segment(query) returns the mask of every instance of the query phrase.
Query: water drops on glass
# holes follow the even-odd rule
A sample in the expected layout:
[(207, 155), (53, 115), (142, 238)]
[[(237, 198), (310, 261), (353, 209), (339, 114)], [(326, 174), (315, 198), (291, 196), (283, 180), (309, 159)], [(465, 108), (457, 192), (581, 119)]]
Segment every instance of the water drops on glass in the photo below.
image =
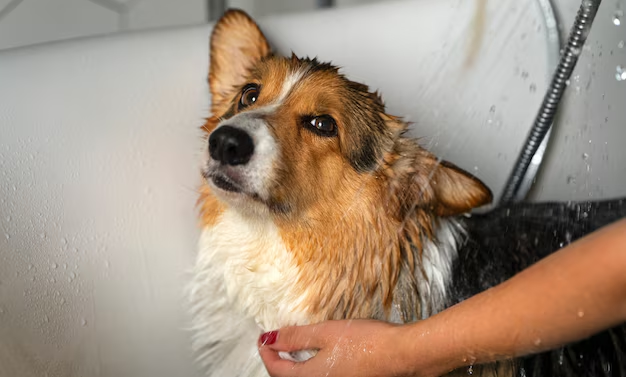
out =
[(567, 178), (567, 184), (573, 185), (571, 184), (576, 184), (576, 177), (572, 175), (568, 175)]
[(616, 72), (615, 76), (617, 81), (626, 81), (626, 69), (624, 69), (621, 65), (617, 65), (619, 66), (616, 66)]
[(612, 21), (615, 26), (620, 26), (622, 22), (623, 12), (621, 9), (619, 9), (615, 11), (613, 15)]

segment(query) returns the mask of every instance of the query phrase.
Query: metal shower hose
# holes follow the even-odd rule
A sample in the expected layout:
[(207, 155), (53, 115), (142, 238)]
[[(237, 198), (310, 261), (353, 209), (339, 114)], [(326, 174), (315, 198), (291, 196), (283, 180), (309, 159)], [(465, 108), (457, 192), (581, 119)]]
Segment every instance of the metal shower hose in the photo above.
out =
[(562, 54), (555, 73), (524, 146), (518, 157), (517, 161), (504, 189), (500, 202), (502, 204), (521, 199), (518, 194), (524, 178), (527, 172), (532, 159), (535, 155), (546, 135), (550, 130), (560, 102), (578, 59), (600, 4), (602, 0), (583, 0), (568, 39), (567, 44)]

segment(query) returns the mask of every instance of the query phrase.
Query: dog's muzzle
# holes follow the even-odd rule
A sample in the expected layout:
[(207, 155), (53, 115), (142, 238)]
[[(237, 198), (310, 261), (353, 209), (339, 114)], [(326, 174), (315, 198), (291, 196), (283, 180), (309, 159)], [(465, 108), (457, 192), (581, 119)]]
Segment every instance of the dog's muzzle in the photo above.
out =
[(223, 165), (231, 165), (229, 166), (243, 165), (249, 162), (254, 152), (254, 143), (252, 138), (246, 131), (227, 125), (223, 125), (210, 134), (209, 141), (209, 153), (211, 158)]
[(270, 197), (269, 190), (273, 175), (274, 165), (278, 155), (278, 148), (273, 135), (265, 121), (256, 113), (240, 113), (229, 119), (212, 131), (208, 138), (208, 154), (205, 169), (203, 174), (208, 183), (216, 189), (216, 193), (226, 200), (242, 201), (242, 195), (257, 200), (266, 200)]

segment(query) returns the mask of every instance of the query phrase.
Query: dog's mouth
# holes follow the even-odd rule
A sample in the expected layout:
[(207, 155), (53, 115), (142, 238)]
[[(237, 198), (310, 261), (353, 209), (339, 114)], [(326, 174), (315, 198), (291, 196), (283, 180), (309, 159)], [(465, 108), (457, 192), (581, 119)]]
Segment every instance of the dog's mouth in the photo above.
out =
[(245, 179), (240, 178), (240, 174), (235, 171), (224, 169), (209, 169), (203, 172), (203, 175), (209, 185), (217, 190), (224, 199), (234, 199), (238, 204), (241, 197), (246, 197), (257, 203), (261, 204), (266, 207), (272, 212), (285, 214), (291, 211), (289, 204), (280, 202), (270, 199), (265, 199), (255, 192), (250, 190), (245, 184)]
[(220, 189), (228, 192), (239, 193), (243, 192), (242, 187), (231, 178), (223, 174), (219, 173), (214, 173), (208, 177), (215, 186)]

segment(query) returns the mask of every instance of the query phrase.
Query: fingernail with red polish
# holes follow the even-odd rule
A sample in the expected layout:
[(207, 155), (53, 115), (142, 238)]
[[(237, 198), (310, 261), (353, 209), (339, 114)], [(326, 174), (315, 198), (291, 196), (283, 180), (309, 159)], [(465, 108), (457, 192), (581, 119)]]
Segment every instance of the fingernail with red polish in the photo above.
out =
[(278, 333), (278, 331), (271, 331), (265, 333), (260, 336), (260, 343), (263, 345), (270, 345), (275, 343), (277, 339)]

